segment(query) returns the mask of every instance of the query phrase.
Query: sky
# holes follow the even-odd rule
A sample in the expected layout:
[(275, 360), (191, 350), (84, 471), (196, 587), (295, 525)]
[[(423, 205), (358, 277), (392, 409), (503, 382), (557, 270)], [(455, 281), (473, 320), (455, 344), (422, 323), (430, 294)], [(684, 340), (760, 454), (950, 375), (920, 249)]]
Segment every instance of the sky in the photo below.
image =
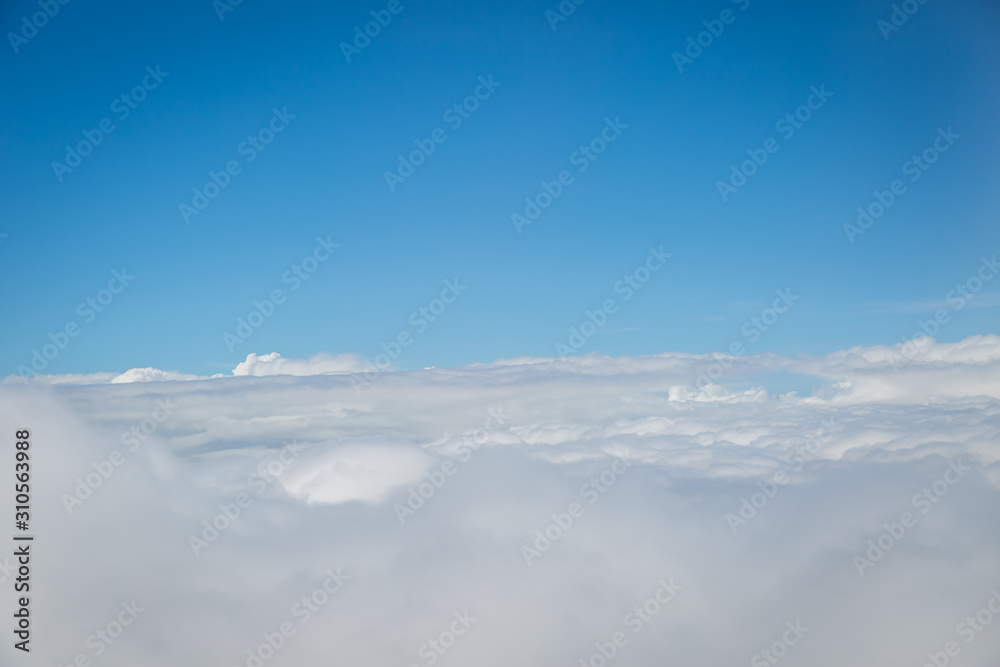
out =
[[(836, 3), (742, 0), (655, 3), (558, 0), (489, 4), (395, 0), (337, 3), (207, 0), (152, 3), (0, 2), (0, 185), (0, 303), (0, 513), (33, 533), (29, 601), (14, 600), (15, 542), (0, 541), (0, 619), (30, 609), (32, 652), (18, 651), (3, 621), (0, 664), (285, 667), (330, 663), (382, 667), (649, 667), (663, 665), (993, 667), (1000, 652), (1000, 279), (997, 182), (1000, 5), (984, 0), (852, 0)], [(27, 520), (11, 485), (28, 485)]]
[[(986, 281), (971, 300), (954, 296), (998, 251), (996, 163), (1000, 7), (984, 0), (925, 3), (896, 30), (886, 30), (894, 9), (889, 2), (583, 2), (564, 18), (553, 1), (481, 4), (401, 0), (393, 15), (384, 3), (245, 2), (232, 6), (203, 0), (162, 5), (69, 2), (33, 33), (21, 19), (40, 10), (32, 1), (1, 4), (0, 25), (7, 36), (0, 55), (0, 169), (4, 206), (0, 231), (0, 297), (8, 317), (0, 332), (0, 375), (116, 373), (148, 367), (201, 376), (230, 372), (251, 354), (307, 359), (321, 353), (385, 360), (395, 368), (454, 367), (520, 357), (725, 352), (738, 340), (746, 353), (821, 354), (857, 346), (892, 345), (909, 338), (941, 308), (946, 312), (933, 336), (944, 343), (997, 332), (998, 283)], [(846, 230), (880, 196), (892, 205), (862, 232)], [(731, 167), (766, 153), (766, 161), (730, 192)], [(775, 304), (781, 289), (791, 305), (762, 327), (752, 321)], [(924, 171), (910, 161), (935, 143), (946, 148)], [(420, 146), (433, 146), (412, 171), (399, 163)], [(355, 36), (379, 16), (385, 23), (367, 43)], [(540, 199), (547, 206), (526, 225), (526, 199)], [(224, 185), (212, 199), (197, 199), (213, 175)], [(775, 126), (797, 112), (808, 121)], [(624, 277), (649, 278), (632, 291)], [(84, 141), (84, 157), (66, 154)], [(260, 323), (241, 331), (239, 317)]]

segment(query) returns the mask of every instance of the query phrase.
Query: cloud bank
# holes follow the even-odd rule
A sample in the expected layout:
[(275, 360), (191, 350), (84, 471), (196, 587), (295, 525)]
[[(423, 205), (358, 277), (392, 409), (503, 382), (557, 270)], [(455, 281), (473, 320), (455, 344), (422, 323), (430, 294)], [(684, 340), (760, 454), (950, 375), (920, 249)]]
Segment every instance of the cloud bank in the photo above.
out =
[[(251, 355), (229, 375), (204, 378), (154, 369), (0, 382), (3, 433), (30, 428), (34, 451), (36, 556), (33, 606), (39, 635), (26, 664), (66, 665), (82, 654), (96, 664), (295, 665), (328, 663), (380, 665), (561, 665), (764, 664), (921, 666), (944, 654), (953, 665), (987, 667), (1000, 653), (1000, 595), (1000, 362), (1000, 338), (986, 335), (947, 345), (924, 339), (902, 346), (858, 348), (812, 357), (665, 354), (642, 357), (519, 358), (455, 369), (385, 372), (359, 388), (364, 361), (347, 355), (290, 360), (275, 354)], [(124, 605), (140, 609), (130, 626), (116, 626)], [(0, 512), (12, 517), (12, 493), (3, 493)], [(3, 664), (16, 658), (6, 641)]]

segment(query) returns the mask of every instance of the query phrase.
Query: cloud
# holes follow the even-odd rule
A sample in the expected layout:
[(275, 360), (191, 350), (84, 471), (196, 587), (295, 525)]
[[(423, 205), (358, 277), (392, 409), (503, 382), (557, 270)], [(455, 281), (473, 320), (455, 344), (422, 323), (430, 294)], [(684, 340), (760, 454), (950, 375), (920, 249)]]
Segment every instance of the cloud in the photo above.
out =
[(389, 490), (400, 485), (420, 480), (429, 465), (430, 457), (416, 446), (404, 447), (374, 443), (364, 443), (351, 446), (317, 450), (281, 478), (281, 483), (292, 495), (309, 503), (337, 504), (352, 501), (376, 502), (382, 500)]
[(279, 353), (272, 353), (259, 356), (253, 353), (249, 354), (246, 359), (234, 368), (232, 374), (238, 376), (249, 375), (256, 376), (279, 375), (293, 375), (298, 376), (337, 373), (352, 373), (363, 372), (365, 368), (363, 360), (355, 355), (345, 354), (333, 356), (326, 354), (319, 354), (307, 360), (285, 359)]
[[(275, 352), (261, 355), (251, 353), (231, 371), (231, 376), (261, 376), (284, 375), (297, 376), (354, 373), (362, 373), (368, 369), (364, 359), (356, 355), (348, 354), (332, 355), (321, 353), (307, 359), (288, 359)], [(122, 373), (99, 372), (90, 374), (36, 375), (29, 379), (36, 384), (91, 384), (178, 381), (187, 381), (219, 378), (227, 375), (201, 376), (148, 367), (130, 369)], [(1, 381), (6, 384), (25, 383), (26, 379), (12, 374)]]
[(150, 382), (159, 381), (182, 380), (190, 380), (199, 379), (199, 377), (194, 375), (187, 375), (171, 371), (165, 371), (154, 368), (148, 367), (146, 368), (133, 368), (111, 379), (111, 383)]
[[(1000, 575), (1000, 340), (982, 335), (951, 344), (859, 348), (800, 358), (768, 354), (731, 357), (670, 353), (641, 357), (519, 358), (461, 368), (386, 372), (360, 394), (351, 383), (352, 358), (321, 355), (305, 361), (252, 355), (231, 375), (198, 379), (149, 371), (103, 374), (0, 382), (0, 434), (32, 429), (37, 644), (26, 664), (69, 664), (79, 652), (108, 664), (243, 665), (287, 620), (295, 630), (263, 665), (317, 664), (427, 665), (432, 652), (440, 664), (575, 666), (613, 645), (608, 665), (745, 664), (781, 640), (789, 622), (809, 628), (782, 660), (817, 667), (862, 663), (919, 667), (955, 640), (961, 667), (988, 667), (1000, 652), (1000, 617), (965, 641), (955, 628), (986, 606)], [(100, 657), (86, 643), (134, 599), (145, 610)], [(795, 393), (776, 388), (781, 373), (810, 379), (812, 390)], [(476, 620), (465, 634), (439, 641), (466, 610)], [(667, 605), (649, 602), (669, 579), (682, 588)], [(336, 592), (313, 596), (337, 569), (349, 577)], [(0, 493), (0, 516), (13, 516), (12, 493)], [(0, 649), (3, 663), (15, 661), (8, 641)]]

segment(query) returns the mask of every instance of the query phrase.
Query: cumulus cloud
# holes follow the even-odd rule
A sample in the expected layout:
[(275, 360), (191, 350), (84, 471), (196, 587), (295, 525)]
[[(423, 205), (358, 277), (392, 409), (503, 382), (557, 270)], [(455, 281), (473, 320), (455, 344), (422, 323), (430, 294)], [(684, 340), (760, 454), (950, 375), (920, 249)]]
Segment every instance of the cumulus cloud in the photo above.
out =
[(259, 356), (253, 353), (248, 355), (245, 361), (237, 365), (233, 370), (232, 374), (238, 376), (294, 375), (298, 376), (337, 373), (355, 373), (365, 371), (363, 360), (355, 355), (345, 354), (333, 356), (326, 354), (319, 354), (307, 360), (291, 359), (284, 358), (279, 354), (274, 352)]
[[(642, 357), (521, 358), (454, 369), (384, 372), (360, 393), (350, 379), (364, 369), (354, 357), (321, 355), (305, 361), (252, 355), (230, 375), (201, 379), (145, 370), (0, 383), (1, 432), (30, 427), (34, 450), (38, 645), (25, 664), (70, 664), (78, 653), (107, 664), (247, 665), (285, 621), (294, 631), (263, 665), (344, 664), (390, 665), (467, 664), (581, 665), (750, 664), (764, 649), (788, 664), (922, 666), (954, 640), (962, 667), (988, 667), (1000, 653), (1000, 618), (975, 621), (1000, 581), (1000, 337), (982, 336), (956, 343), (860, 348), (807, 357), (664, 354)], [(87, 642), (133, 600), (146, 611), (99, 657)], [(12, 516), (12, 494), (0, 494), (0, 515)], [(4, 663), (15, 660), (8, 641), (0, 650)], [(665, 605), (664, 584), (680, 587)]]

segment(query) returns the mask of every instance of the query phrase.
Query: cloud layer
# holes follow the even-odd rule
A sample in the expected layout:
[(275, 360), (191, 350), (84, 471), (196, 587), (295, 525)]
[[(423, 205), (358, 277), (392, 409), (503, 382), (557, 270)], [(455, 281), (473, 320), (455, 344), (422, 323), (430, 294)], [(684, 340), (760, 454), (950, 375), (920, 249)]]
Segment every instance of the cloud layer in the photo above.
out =
[[(345, 355), (291, 361), (275, 354), (251, 355), (229, 375), (203, 379), (154, 369), (0, 382), (2, 432), (30, 427), (35, 457), (36, 649), (25, 664), (68, 664), (80, 653), (101, 664), (246, 665), (268, 635), (279, 646), (262, 664), (430, 665), (558, 665), (748, 664), (782, 653), (787, 664), (921, 666), (953, 640), (960, 651), (954, 664), (986, 667), (1000, 652), (1000, 617), (975, 632), (964, 621), (986, 607), (1000, 577), (1000, 337), (985, 336), (945, 345), (924, 338), (908, 347), (859, 348), (807, 358), (666, 354), (644, 357), (521, 358), (461, 368), (379, 373), (363, 384), (364, 361)], [(112, 645), (97, 636), (133, 598), (144, 610)], [(0, 510), (10, 516), (11, 493), (4, 493)]]

